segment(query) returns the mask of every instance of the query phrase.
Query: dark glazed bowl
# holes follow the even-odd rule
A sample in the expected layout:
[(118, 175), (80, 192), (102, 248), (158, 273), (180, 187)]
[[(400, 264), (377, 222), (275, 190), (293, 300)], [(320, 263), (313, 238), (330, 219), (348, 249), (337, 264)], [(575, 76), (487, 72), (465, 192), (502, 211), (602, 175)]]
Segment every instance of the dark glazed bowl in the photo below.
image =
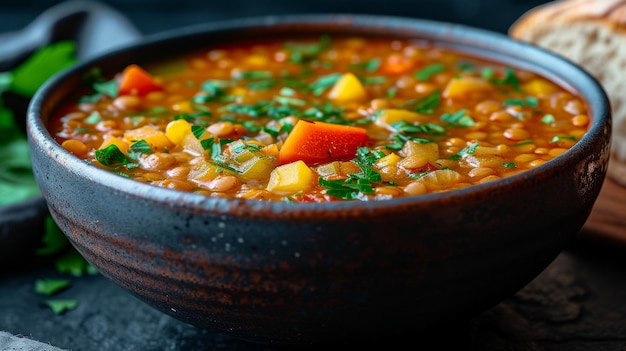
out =
[[(457, 25), (422, 20), (352, 15), (306, 15), (256, 18), (197, 26), (160, 34), (79, 65), (52, 78), (33, 98), (28, 113), (28, 132), (34, 171), (51, 213), (72, 243), (102, 274), (158, 310), (185, 322), (263, 344), (296, 345), (358, 340), (394, 334), (422, 331), (434, 326), (470, 318), (509, 297), (536, 277), (575, 237), (589, 215), (604, 180), (608, 162), (611, 121), (606, 94), (595, 80), (574, 64), (532, 46), (511, 40), (503, 35)], [(574, 147), (556, 159), (525, 173), (474, 187), (437, 194), (375, 202), (349, 202), (293, 204), (214, 198), (162, 188), (129, 180), (87, 164), (65, 151), (45, 128), (52, 111), (80, 84), (81, 76), (96, 65), (106, 73), (118, 71), (129, 63), (141, 63), (219, 43), (278, 36), (345, 33), (419, 38), (537, 72), (558, 81), (582, 95), (591, 107), (591, 129)]]

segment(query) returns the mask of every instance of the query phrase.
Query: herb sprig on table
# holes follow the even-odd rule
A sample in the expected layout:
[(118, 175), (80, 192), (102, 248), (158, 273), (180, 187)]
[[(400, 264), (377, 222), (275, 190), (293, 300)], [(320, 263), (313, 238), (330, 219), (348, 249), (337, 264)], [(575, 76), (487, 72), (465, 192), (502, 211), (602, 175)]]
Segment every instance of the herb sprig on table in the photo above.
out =
[(76, 63), (75, 52), (75, 43), (67, 41), (62, 41), (42, 48), (34, 53), (18, 67), (6, 72), (0, 72), (0, 135), (3, 135), (0, 139), (0, 206), (16, 203), (39, 195), (40, 191), (33, 177), (27, 141), (25, 136), (16, 123), (14, 113), (26, 113), (26, 111), (14, 111), (5, 105), (3, 97), (6, 93), (12, 93), (30, 99), (41, 85), (55, 73)]
[[(5, 97), (10, 93), (28, 100), (32, 97), (42, 84), (53, 75), (76, 63), (77, 59), (75, 55), (76, 50), (75, 43), (70, 41), (60, 41), (41, 48), (28, 57), (24, 62), (10, 71), (0, 73), (0, 206), (6, 206), (39, 196), (40, 192), (33, 175), (27, 139), (16, 121), (15, 113), (26, 113), (26, 111), (15, 111), (5, 104)], [(41, 245), (34, 253), (40, 256), (53, 257), (57, 272), (75, 277), (96, 272), (71, 246), (51, 217), (47, 215)], [(34, 285), (34, 292), (47, 296), (53, 296), (71, 285), (70, 279), (38, 279)], [(59, 315), (77, 306), (77, 300), (51, 298), (41, 302)]]

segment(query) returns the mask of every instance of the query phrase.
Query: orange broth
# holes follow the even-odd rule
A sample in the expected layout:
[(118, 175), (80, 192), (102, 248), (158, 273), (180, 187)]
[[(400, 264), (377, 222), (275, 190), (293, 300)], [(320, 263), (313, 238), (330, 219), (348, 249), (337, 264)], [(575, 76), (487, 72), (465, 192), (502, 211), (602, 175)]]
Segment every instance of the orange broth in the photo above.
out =
[(215, 196), (277, 201), (314, 202), (388, 199), (457, 189), (500, 179), (538, 166), (569, 150), (586, 132), (589, 124), (588, 107), (580, 97), (537, 74), (418, 42), (403, 40), (323, 36), (319, 38), (264, 42), (209, 48), (165, 63), (129, 69), (107, 78), (92, 73), (92, 83), (79, 99), (62, 107), (51, 121), (50, 131), (67, 150), (93, 164), (132, 179), (162, 187)]

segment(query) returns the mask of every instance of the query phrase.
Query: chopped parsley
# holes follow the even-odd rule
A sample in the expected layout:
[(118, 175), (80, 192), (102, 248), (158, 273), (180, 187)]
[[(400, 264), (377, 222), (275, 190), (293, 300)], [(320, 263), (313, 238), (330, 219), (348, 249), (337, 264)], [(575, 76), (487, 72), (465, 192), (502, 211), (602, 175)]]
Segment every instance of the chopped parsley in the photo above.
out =
[(346, 179), (336, 179), (328, 180), (321, 177), (318, 180), (319, 184), (326, 189), (327, 194), (340, 199), (349, 200), (356, 199), (366, 195), (375, 193), (373, 184), (381, 182), (381, 175), (371, 167), (374, 162), (384, 156), (384, 153), (371, 150), (365, 147), (362, 147), (357, 150), (357, 157), (353, 161), (360, 167), (361, 172), (348, 175)]
[(428, 80), (434, 75), (438, 73), (440, 73), (444, 71), (445, 67), (443, 64), (439, 63), (436, 63), (429, 65), (415, 73), (414, 76), (419, 80), (424, 81)]
[(426, 114), (430, 114), (434, 113), (435, 109), (440, 105), (441, 100), (440, 91), (436, 91), (426, 96), (419, 98), (406, 101), (398, 107), (410, 109), (416, 112)]

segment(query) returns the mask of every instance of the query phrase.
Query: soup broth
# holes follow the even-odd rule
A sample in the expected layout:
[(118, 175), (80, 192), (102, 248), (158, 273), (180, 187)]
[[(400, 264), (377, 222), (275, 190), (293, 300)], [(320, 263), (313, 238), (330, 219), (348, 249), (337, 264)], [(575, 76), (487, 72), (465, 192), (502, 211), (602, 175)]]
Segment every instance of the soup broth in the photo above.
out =
[(453, 190), (496, 180), (542, 165), (570, 149), (587, 131), (589, 122), (587, 102), (563, 87), (535, 73), (416, 41), (379, 38), (322, 36), (313, 38), (236, 44), (207, 48), (165, 63), (142, 67), (133, 64), (112, 77), (104, 77), (95, 69), (85, 79), (89, 82), (78, 98), (60, 108), (51, 121), (50, 132), (65, 149), (88, 162), (134, 180), (162, 187), (215, 196), (274, 201), (311, 202), (381, 200)]

